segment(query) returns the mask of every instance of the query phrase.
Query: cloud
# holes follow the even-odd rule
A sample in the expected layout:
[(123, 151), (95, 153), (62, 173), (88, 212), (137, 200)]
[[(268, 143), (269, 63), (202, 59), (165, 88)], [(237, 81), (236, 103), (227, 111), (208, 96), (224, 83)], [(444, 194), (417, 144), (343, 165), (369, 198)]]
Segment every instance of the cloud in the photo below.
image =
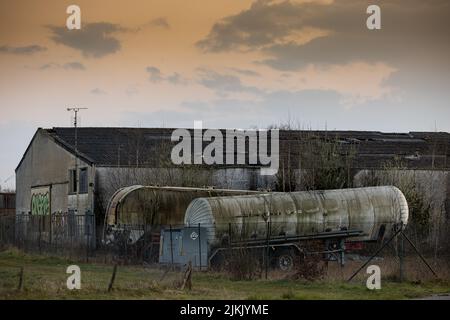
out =
[(104, 22), (99, 22), (93, 23), (84, 24), (80, 30), (69, 30), (65, 27), (53, 26), (46, 26), (51, 30), (52, 34), (51, 38), (55, 43), (64, 45), (82, 52), (85, 57), (101, 58), (107, 55), (112, 54), (120, 50), (121, 44), (115, 35), (119, 32), (128, 31), (117, 24), (115, 24)]
[(85, 66), (82, 63), (78, 62), (70, 62), (62, 65), (55, 63), (49, 63), (45, 64), (38, 68), (41, 70), (55, 69), (74, 70), (78, 70), (82, 71), (86, 70)]
[(168, 22), (167, 18), (163, 17), (159, 17), (154, 19), (149, 22), (149, 26), (155, 27), (159, 27), (165, 29), (170, 29), (170, 26)]
[(175, 73), (166, 77), (166, 80), (171, 83), (177, 85), (184, 84), (188, 83), (186, 82), (188, 81), (183, 78), (182, 78), (180, 74), (175, 72)]
[[(210, 32), (206, 38), (197, 42), (197, 46), (207, 52), (220, 52), (234, 50), (251, 50), (260, 49), (286, 39), (287, 42), (293, 34), (302, 35), (299, 31), (303, 31), (304, 34), (311, 33), (311, 27), (305, 24), (304, 17), (308, 13), (303, 12), (306, 7), (300, 4), (292, 3), (289, 1), (275, 2), (264, 0), (256, 0), (248, 10), (245, 10), (236, 15), (230, 16), (223, 19), (214, 24)], [(308, 37), (304, 36), (303, 42), (309, 41)], [(314, 35), (310, 35), (309, 38), (314, 38)], [(316, 4), (310, 4), (314, 6), (319, 6)]]
[(227, 74), (223, 74), (216, 72), (212, 70), (202, 68), (198, 68), (197, 72), (199, 75), (198, 83), (206, 87), (215, 91), (220, 95), (225, 95), (228, 93), (249, 93), (258, 95), (264, 93), (256, 87), (243, 85), (240, 78), (234, 75)]
[(172, 74), (167, 76), (162, 73), (159, 68), (152, 66), (147, 66), (146, 71), (149, 75), (149, 81), (153, 82), (154, 83), (159, 83), (167, 81), (168, 82), (175, 85), (184, 85), (188, 83), (188, 80), (184, 78), (178, 73), (176, 73), (176, 72)]
[(0, 46), (0, 53), (14, 54), (17, 55), (29, 55), (47, 50), (47, 48), (42, 46), (36, 45), (31, 45), (19, 47), (15, 47), (9, 46), (3, 45), (5, 46)]
[(154, 19), (153, 19), (146, 23), (138, 26), (139, 27), (127, 29), (127, 31), (129, 31), (135, 33), (140, 32), (147, 28), (160, 28), (162, 29), (169, 30), (171, 27), (166, 17), (159, 17)]
[(99, 88), (94, 88), (96, 89), (92, 89), (90, 92), (91, 94), (98, 95), (106, 95), (107, 93), (107, 92)]
[(226, 17), (215, 23), (206, 38), (197, 42), (197, 46), (205, 52), (247, 51), (251, 50), (263, 52), (268, 57), (260, 62), (278, 70), (298, 70), (309, 64), (342, 64), (357, 61), (378, 62), (382, 61), (395, 64), (422, 62), (424, 58), (439, 56), (444, 61), (439, 52), (444, 51), (450, 55), (450, 40), (449, 36), (450, 22), (447, 15), (450, 10), (450, 2), (441, 0), (432, 1), (410, 0), (407, 5), (401, 0), (377, 1), (382, 13), (382, 30), (369, 31), (365, 26), (367, 2), (355, 0), (337, 0), (329, 3), (323, 2), (302, 2), (259, 0), (252, 4), (250, 8), (235, 15)]
[(125, 112), (122, 118), (126, 123), (135, 123), (136, 119), (139, 119), (149, 126), (159, 126), (163, 123), (170, 127), (192, 127), (194, 120), (198, 120), (200, 115), (205, 127), (214, 128), (247, 128), (256, 127), (263, 128), (276, 123), (281, 122), (291, 115), (302, 124), (309, 125), (311, 120), (321, 119), (320, 126), (328, 119), (331, 123), (332, 119), (348, 117), (339, 103), (340, 95), (335, 92), (327, 90), (303, 90), (294, 92), (278, 91), (264, 95), (260, 101), (251, 101), (231, 98), (220, 98), (207, 102), (202, 100), (184, 101), (178, 110), (171, 110), (165, 109), (152, 112)]
[(63, 67), (65, 69), (81, 70), (85, 70), (86, 69), (84, 65), (82, 63), (78, 62), (71, 62), (64, 64)]
[(149, 73), (149, 80), (152, 82), (157, 83), (163, 81), (163, 78), (160, 69), (152, 66), (150, 66), (146, 68), (147, 73)]
[(260, 77), (261, 75), (261, 74), (255, 71), (246, 69), (235, 68), (231, 68), (229, 69), (239, 74), (247, 76), (256, 77)]

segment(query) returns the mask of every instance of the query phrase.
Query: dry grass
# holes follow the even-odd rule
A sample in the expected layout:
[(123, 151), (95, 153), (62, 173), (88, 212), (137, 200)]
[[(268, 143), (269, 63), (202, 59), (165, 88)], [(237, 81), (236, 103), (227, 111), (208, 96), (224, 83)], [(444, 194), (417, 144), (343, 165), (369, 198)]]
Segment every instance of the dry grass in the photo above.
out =
[[(421, 282), (407, 281), (400, 283), (390, 280), (388, 274), (382, 279), (382, 290), (371, 291), (366, 288), (363, 273), (350, 283), (343, 281), (361, 262), (349, 262), (346, 268), (340, 269), (336, 263), (329, 264), (328, 273), (325, 279), (319, 281), (291, 280), (284, 274), (274, 271), (269, 272), (269, 280), (233, 281), (224, 273), (209, 272), (193, 273), (193, 287), (191, 291), (182, 291), (177, 284), (181, 280), (182, 272), (171, 271), (166, 273), (160, 268), (145, 268), (141, 266), (119, 266), (113, 291), (108, 294), (107, 289), (113, 268), (111, 265), (77, 262), (55, 257), (28, 255), (13, 249), (0, 252), (0, 299), (401, 299), (428, 296), (434, 294), (450, 292), (450, 281), (422, 280)], [(67, 266), (74, 263), (80, 266), (82, 274), (82, 290), (69, 291), (65, 285), (68, 275), (65, 273)], [(22, 265), (25, 269), (24, 287), (23, 291), (17, 291), (19, 269)], [(387, 269), (390, 261), (380, 261), (381, 270)], [(391, 270), (395, 273), (395, 261), (392, 261)]]

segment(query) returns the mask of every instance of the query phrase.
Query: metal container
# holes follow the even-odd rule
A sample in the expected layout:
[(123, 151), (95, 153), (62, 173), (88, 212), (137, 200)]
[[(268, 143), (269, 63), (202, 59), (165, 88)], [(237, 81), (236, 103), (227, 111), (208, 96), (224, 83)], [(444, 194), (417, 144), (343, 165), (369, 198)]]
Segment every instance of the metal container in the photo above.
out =
[(174, 187), (144, 186), (140, 185), (136, 185), (118, 189), (111, 198), (106, 211), (105, 226), (145, 226), (178, 225), (182, 225), (184, 221), (184, 214), (190, 202), (194, 199), (200, 197), (230, 196), (261, 193), (257, 191), (237, 190), (206, 188)]
[(201, 198), (192, 201), (186, 211), (185, 218), (185, 225), (190, 226), (200, 225), (208, 230), (208, 240), (211, 245), (216, 245), (232, 237), (239, 237), (241, 241), (247, 238), (265, 238), (269, 232), (270, 236), (293, 236), (340, 230), (360, 230), (364, 232), (363, 236), (353, 239), (360, 241), (378, 240), (391, 234), (394, 226), (405, 226), (408, 220), (408, 204), (403, 194), (398, 188), (391, 186), (331, 190), (308, 191), (285, 193), (269, 193), (253, 195)]

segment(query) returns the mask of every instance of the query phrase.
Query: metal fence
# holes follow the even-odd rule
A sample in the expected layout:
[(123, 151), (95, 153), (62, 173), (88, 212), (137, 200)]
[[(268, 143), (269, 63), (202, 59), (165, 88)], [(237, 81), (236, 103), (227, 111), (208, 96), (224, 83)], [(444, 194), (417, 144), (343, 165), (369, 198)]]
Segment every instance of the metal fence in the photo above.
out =
[(0, 217), (0, 243), (4, 245), (13, 245), (27, 252), (40, 253), (50, 253), (58, 255), (67, 255), (75, 257), (82, 256), (88, 257), (94, 253), (96, 247), (95, 218), (89, 211), (84, 214), (75, 214), (74, 212), (64, 213), (56, 213), (49, 215), (36, 215), (24, 214), (12, 216), (6, 216)]
[[(359, 242), (357, 236), (337, 238), (330, 237), (328, 232), (315, 232), (313, 237), (296, 238), (289, 241), (289, 235), (283, 232), (280, 225), (270, 223), (256, 224), (197, 225), (188, 227), (181, 225), (122, 225), (107, 228), (103, 234), (96, 234), (95, 217), (88, 212), (82, 215), (69, 213), (46, 216), (21, 215), (0, 217), (0, 245), (13, 245), (26, 252), (42, 254), (53, 254), (91, 262), (156, 266), (183, 267), (190, 263), (198, 270), (215, 269), (233, 274), (237, 278), (274, 277), (284, 262), (293, 263), (292, 267), (282, 271), (299, 277), (320, 276), (342, 279), (350, 278), (366, 261), (380, 266), (385, 276), (397, 279), (418, 279), (433, 278), (435, 273), (442, 278), (450, 278), (450, 253), (448, 241), (434, 241), (430, 235), (413, 226), (408, 226), (404, 232), (407, 238), (398, 236), (388, 243), (388, 238), (370, 242)], [(295, 243), (297, 254), (289, 256), (292, 252), (292, 246), (283, 247), (283, 243)], [(364, 278), (365, 274), (362, 269), (355, 279)], [(342, 256), (341, 243), (346, 254)]]

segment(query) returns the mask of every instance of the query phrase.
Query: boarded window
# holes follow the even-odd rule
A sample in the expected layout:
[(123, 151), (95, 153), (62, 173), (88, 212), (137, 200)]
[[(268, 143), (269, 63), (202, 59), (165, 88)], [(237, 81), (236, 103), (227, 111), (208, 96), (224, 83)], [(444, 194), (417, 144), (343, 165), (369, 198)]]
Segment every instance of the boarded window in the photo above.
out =
[(87, 172), (88, 172), (87, 168), (82, 168), (80, 169), (79, 184), (79, 192), (82, 193), (87, 193), (88, 191), (88, 177)]

